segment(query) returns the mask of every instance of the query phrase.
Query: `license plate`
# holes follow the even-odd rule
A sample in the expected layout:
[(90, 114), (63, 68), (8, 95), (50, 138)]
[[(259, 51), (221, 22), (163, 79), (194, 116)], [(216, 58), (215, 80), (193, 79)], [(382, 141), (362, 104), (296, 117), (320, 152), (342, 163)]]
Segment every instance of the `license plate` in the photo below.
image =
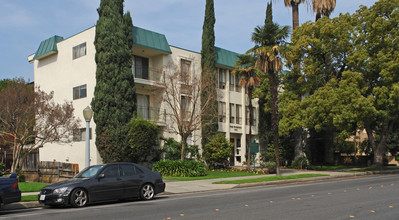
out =
[(45, 200), (45, 196), (47, 195), (40, 195), (40, 199), (38, 200)]

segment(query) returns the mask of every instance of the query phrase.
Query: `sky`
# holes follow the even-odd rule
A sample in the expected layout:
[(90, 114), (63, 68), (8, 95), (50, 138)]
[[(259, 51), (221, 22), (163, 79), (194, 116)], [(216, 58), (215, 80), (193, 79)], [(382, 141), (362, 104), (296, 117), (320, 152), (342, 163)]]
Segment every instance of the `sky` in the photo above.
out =
[[(34, 1), (20, 0), (0, 0), (0, 79), (22, 78), (30, 82), (34, 80), (33, 67), (27, 60), (28, 56), (35, 53), (41, 41), (53, 36), (58, 35), (67, 38), (95, 25), (98, 18), (97, 10), (101, 0), (38, 0)], [(171, 45), (197, 52), (201, 51), (201, 39), (205, 8), (205, 0), (125, 0), (125, 11), (130, 11), (134, 25), (149, 30), (164, 34)], [(250, 42), (251, 34), (256, 26), (264, 24), (266, 4), (270, 0), (214, 0), (216, 21), (215, 28), (215, 46), (230, 50), (242, 54), (254, 45)], [(377, 0), (336, 0), (336, 8), (330, 17), (337, 17), (341, 13), (354, 13), (362, 5), (369, 7), (374, 4)], [(284, 7), (284, 0), (273, 0), (273, 21), (283, 26), (292, 26), (292, 17), (291, 8)], [(299, 11), (300, 24), (309, 21), (314, 21), (315, 16), (310, 5), (301, 4)]]

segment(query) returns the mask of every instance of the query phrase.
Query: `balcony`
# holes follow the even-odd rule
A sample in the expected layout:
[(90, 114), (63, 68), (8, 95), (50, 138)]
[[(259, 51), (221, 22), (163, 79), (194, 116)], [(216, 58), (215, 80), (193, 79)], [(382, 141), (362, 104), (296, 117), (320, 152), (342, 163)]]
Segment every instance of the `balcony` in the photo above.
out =
[(138, 106), (137, 109), (137, 114), (140, 118), (141, 117), (146, 120), (149, 120), (161, 126), (164, 125), (166, 125), (166, 115), (165, 110), (162, 110), (159, 108), (144, 106)]

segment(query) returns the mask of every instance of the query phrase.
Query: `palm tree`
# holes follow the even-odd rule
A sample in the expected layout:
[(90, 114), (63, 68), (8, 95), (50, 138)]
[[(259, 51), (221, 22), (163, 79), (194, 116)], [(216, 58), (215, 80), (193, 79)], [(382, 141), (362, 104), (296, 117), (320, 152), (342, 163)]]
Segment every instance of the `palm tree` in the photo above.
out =
[(249, 131), (247, 141), (247, 165), (249, 170), (250, 164), (250, 151), (249, 144), (251, 143), (252, 129), (253, 114), (252, 109), (252, 101), (253, 93), (254, 89), (258, 86), (260, 82), (260, 78), (257, 74), (257, 70), (255, 68), (255, 57), (247, 54), (238, 55), (238, 59), (234, 65), (237, 67), (233, 70), (233, 74), (238, 74), (240, 77), (239, 81), (239, 85), (245, 88), (245, 90), (248, 95), (249, 120)]
[(298, 7), (300, 3), (306, 2), (306, 0), (284, 0), (284, 3), (286, 7), (292, 7), (292, 17), (293, 23), (292, 27), (294, 31), (299, 25), (299, 11)]
[(279, 118), (278, 113), (278, 74), (282, 69), (283, 66), (280, 52), (280, 48), (284, 43), (289, 34), (289, 27), (287, 26), (282, 27), (272, 21), (272, 5), (270, 1), (267, 6), (265, 25), (256, 27), (252, 36), (252, 40), (255, 44), (255, 46), (247, 52), (253, 54), (256, 60), (255, 65), (256, 68), (268, 76), (269, 80), (270, 93), (271, 97), (271, 111), (272, 119), (273, 141), (275, 149), (276, 159), (276, 175), (280, 175), (279, 160), (279, 141), (278, 122)]
[(325, 16), (329, 17), (332, 12), (334, 11), (336, 3), (336, 0), (314, 0), (312, 1), (313, 5), (313, 10), (316, 14), (316, 21), (322, 17), (320, 16)]

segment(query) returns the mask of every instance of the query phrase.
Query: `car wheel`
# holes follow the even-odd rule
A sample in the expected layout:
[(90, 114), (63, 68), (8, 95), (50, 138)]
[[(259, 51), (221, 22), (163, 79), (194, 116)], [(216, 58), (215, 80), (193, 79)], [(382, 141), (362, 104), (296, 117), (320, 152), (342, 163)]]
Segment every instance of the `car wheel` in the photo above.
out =
[(70, 196), (70, 203), (73, 207), (77, 207), (77, 208), (86, 206), (88, 201), (88, 196), (87, 192), (83, 189), (78, 188), (73, 190)]
[(153, 199), (155, 194), (154, 187), (150, 184), (147, 184), (143, 185), (140, 191), (140, 196), (142, 200), (149, 200)]

